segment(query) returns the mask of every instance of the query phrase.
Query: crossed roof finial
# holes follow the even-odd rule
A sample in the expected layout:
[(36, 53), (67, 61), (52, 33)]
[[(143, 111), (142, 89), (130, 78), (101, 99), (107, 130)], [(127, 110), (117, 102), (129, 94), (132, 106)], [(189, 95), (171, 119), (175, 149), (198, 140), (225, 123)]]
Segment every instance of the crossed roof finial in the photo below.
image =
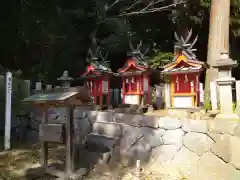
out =
[(149, 49), (147, 47), (144, 53), (142, 53), (140, 49), (142, 46), (142, 39), (137, 46), (135, 47), (137, 48), (134, 48), (131, 42), (131, 40), (129, 40), (129, 45), (131, 52), (132, 55), (137, 57), (138, 58), (143, 59), (145, 55), (146, 55)]
[(106, 60), (108, 56), (108, 53), (103, 54), (103, 52), (98, 45), (96, 37), (96, 29), (90, 36), (92, 44), (92, 46), (93, 47), (89, 48), (87, 55), (87, 62), (90, 63), (96, 67), (98, 69), (111, 71), (109, 69), (109, 62), (107, 61)]
[(180, 38), (176, 32), (174, 34), (176, 41), (177, 39), (177, 44), (175, 45), (175, 49), (176, 48), (187, 51), (188, 53), (193, 54), (195, 54), (192, 52), (197, 51), (197, 49), (193, 49), (193, 47), (196, 43), (198, 39), (198, 34), (195, 38), (192, 43), (189, 43), (190, 40), (192, 36), (192, 28), (189, 32), (188, 30), (188, 34), (186, 38), (183, 38), (183, 36), (180, 36)]

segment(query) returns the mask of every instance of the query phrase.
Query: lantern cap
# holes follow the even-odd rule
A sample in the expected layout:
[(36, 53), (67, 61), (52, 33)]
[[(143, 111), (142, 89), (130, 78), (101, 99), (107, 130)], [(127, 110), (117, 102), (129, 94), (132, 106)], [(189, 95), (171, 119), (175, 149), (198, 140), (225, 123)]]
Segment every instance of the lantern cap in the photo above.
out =
[(135, 48), (133, 45), (130, 39), (129, 42), (130, 52), (127, 52), (127, 56), (129, 56), (135, 58), (137, 64), (139, 65), (148, 66), (148, 64), (147, 59), (145, 55), (149, 52), (149, 48), (145, 48), (145, 50), (143, 53), (141, 50), (143, 45), (143, 41), (141, 39), (138, 45), (137, 43), (137, 45)]
[(221, 67), (236, 67), (237, 65), (237, 61), (233, 61), (229, 56), (229, 52), (225, 49), (220, 53), (220, 60), (219, 58), (216, 62), (213, 66), (214, 67), (218, 67), (216, 68)]
[(57, 80), (62, 81), (72, 81), (73, 79), (73, 78), (69, 76), (69, 74), (67, 70), (65, 70), (62, 75), (62, 76), (57, 79)]

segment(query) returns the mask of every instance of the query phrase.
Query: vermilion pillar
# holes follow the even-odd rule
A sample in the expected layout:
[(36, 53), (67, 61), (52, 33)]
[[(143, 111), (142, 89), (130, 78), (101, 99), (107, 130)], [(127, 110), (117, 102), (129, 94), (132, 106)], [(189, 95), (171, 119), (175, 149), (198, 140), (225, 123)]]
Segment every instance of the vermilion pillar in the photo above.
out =
[(125, 99), (124, 101), (125, 97), (125, 85), (126, 81), (125, 83), (125, 77), (123, 77), (122, 80), (123, 85), (122, 88), (122, 104), (126, 103), (125, 102)]

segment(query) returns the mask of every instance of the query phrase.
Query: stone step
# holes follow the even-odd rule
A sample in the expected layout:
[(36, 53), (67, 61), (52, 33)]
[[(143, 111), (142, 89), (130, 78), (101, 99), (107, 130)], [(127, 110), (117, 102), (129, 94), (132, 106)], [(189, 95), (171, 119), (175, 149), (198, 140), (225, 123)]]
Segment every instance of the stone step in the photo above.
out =
[(117, 142), (118, 139), (110, 136), (102, 135), (94, 133), (90, 133), (92, 134), (88, 134), (86, 138), (86, 148), (91, 152), (100, 152), (102, 153), (111, 151), (114, 146)]

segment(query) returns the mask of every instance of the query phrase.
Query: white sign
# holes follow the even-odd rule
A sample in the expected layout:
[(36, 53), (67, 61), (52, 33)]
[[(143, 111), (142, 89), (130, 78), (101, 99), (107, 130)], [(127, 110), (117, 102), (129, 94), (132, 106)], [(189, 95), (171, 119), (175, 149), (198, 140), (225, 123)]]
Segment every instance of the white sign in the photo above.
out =
[(108, 91), (108, 81), (102, 81), (102, 93), (107, 93)]
[(37, 91), (41, 91), (42, 89), (42, 83), (40, 82), (36, 82), (36, 85), (35, 90)]
[(200, 83), (199, 91), (200, 95), (200, 103), (203, 104), (204, 102), (204, 92), (203, 85), (204, 84)]
[(160, 86), (155, 86), (156, 88), (156, 97), (162, 97), (163, 88)]
[(180, 96), (178, 97), (174, 97), (173, 104), (174, 102), (174, 108), (192, 108), (193, 104), (192, 106), (192, 100), (193, 100), (192, 96)]
[(5, 150), (6, 150), (10, 149), (10, 145), (11, 129), (11, 104), (12, 88), (12, 74), (11, 72), (7, 72), (6, 75), (6, 91), (5, 108), (5, 133), (4, 146)]
[(143, 90), (144, 92), (148, 91), (149, 84), (148, 83), (148, 78), (144, 78), (143, 83)]
[(166, 108), (170, 108), (171, 107), (171, 103), (170, 90), (170, 84), (169, 83), (165, 83), (164, 86), (165, 93), (164, 91), (165, 95), (165, 104)]
[(137, 105), (141, 104), (140, 103), (139, 99), (140, 101), (139, 96), (139, 95), (125, 95), (125, 96), (124, 100), (125, 104)]

